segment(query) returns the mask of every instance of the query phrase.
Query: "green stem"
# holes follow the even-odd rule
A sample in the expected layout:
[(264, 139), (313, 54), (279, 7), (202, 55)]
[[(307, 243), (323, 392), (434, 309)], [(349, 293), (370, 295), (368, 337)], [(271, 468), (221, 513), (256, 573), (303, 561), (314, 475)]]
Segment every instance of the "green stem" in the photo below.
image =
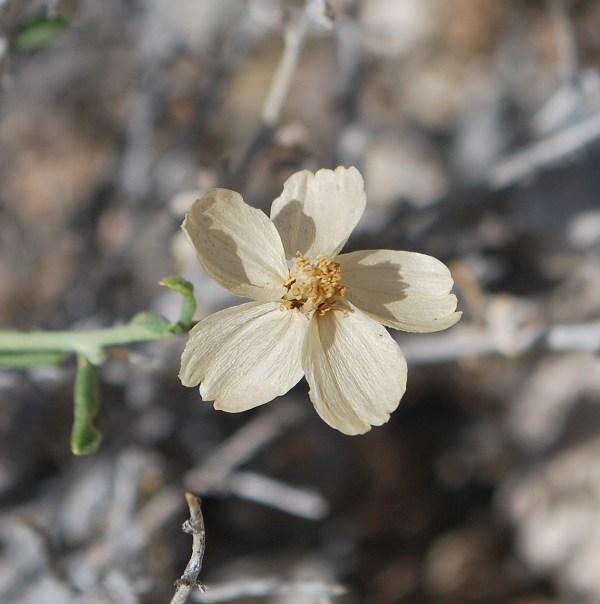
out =
[(86, 350), (90, 348), (100, 348), (154, 340), (172, 336), (177, 334), (158, 334), (141, 327), (128, 324), (123, 326), (85, 331), (32, 331), (0, 330), (0, 350), (10, 352), (41, 351), (75, 351)]
[(0, 330), (0, 361), (3, 354), (7, 356), (23, 353), (64, 352), (76, 352), (84, 354), (95, 361), (101, 358), (103, 349), (108, 347), (169, 338), (184, 333), (184, 329), (178, 324), (171, 323), (162, 316), (144, 312), (137, 315), (128, 323), (122, 326), (84, 331), (34, 331)]
[(33, 366), (38, 364), (59, 363), (63, 358), (60, 353), (73, 352), (83, 355), (93, 364), (100, 364), (104, 358), (104, 349), (109, 347), (168, 338), (186, 333), (192, 327), (196, 304), (192, 284), (176, 274), (162, 279), (161, 284), (172, 290), (176, 291), (183, 296), (179, 322), (173, 323), (162, 316), (151, 312), (141, 312), (124, 325), (120, 326), (84, 331), (36, 331), (0, 330), (0, 366), (18, 368)]

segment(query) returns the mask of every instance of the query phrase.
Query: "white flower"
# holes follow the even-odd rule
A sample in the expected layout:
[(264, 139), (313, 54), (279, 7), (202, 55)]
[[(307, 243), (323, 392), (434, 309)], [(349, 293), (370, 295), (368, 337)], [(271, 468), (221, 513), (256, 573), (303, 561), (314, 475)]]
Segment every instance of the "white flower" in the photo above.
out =
[(314, 174), (305, 170), (292, 175), (285, 183), (283, 193), (272, 204), (270, 221), (263, 212), (247, 205), (238, 193), (224, 189), (212, 189), (194, 204), (181, 226), (208, 275), (235, 294), (254, 300), (213, 314), (198, 323), (191, 331), (182, 357), (180, 379), (185, 386), (199, 386), (202, 399), (214, 401), (214, 408), (234, 413), (257, 407), (289, 391), (305, 374), (315, 409), (326, 423), (346, 434), (359, 434), (387, 421), (406, 390), (407, 366), (400, 349), (382, 325), (410, 332), (432, 332), (450, 327), (460, 319), (455, 296), (450, 292), (453, 282), (448, 268), (435, 258), (417, 253), (387, 250), (361, 251), (338, 255), (363, 213), (366, 202), (363, 179), (357, 168), (338, 167), (335, 171), (322, 169)]

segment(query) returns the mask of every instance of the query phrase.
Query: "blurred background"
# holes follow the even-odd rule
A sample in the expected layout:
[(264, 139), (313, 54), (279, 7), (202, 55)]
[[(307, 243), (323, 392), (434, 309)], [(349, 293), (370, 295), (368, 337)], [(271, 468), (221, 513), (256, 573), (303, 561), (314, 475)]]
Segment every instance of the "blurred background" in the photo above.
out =
[[(100, 370), (102, 447), (90, 457), (73, 457), (69, 448), (75, 363), (0, 373), (0, 601), (7, 604), (149, 604), (169, 602), (191, 553), (191, 537), (180, 530), (189, 513), (183, 495), (187, 489), (202, 497), (207, 543), (201, 578), (211, 589), (188, 600), (210, 602), (513, 604), (597, 603), (600, 599), (600, 203), (600, 3), (593, 0), (341, 0), (302, 2), (278, 0), (1, 0), (0, 5), (0, 326), (27, 329), (86, 329), (122, 323), (146, 308), (177, 319), (179, 296), (158, 286), (160, 278), (178, 272), (195, 283), (200, 316), (238, 302), (203, 275), (178, 228), (193, 199), (212, 186), (236, 188), (250, 203), (267, 211), (288, 176), (300, 169), (356, 165), (365, 177), (369, 207), (345, 250), (376, 248), (406, 249), (434, 255), (451, 266), (463, 319), (454, 329), (430, 335), (394, 334), (410, 364), (407, 394), (388, 424), (359, 437), (347, 437), (327, 427), (312, 410), (304, 381), (283, 398), (240, 416), (220, 413), (178, 382), (177, 373), (185, 338), (115, 349)], [(265, 102), (282, 56), (291, 58), (289, 94)]]

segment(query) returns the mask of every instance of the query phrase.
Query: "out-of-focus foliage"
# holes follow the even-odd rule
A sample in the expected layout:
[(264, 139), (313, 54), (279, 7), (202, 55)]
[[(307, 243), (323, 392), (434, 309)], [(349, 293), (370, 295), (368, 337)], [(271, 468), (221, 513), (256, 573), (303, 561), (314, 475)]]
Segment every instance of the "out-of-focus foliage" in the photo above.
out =
[(26, 51), (39, 48), (52, 41), (68, 26), (68, 22), (62, 17), (56, 16), (57, 17), (37, 18), (32, 19), (25, 23), (12, 40), (12, 44), (15, 50), (22, 51)]

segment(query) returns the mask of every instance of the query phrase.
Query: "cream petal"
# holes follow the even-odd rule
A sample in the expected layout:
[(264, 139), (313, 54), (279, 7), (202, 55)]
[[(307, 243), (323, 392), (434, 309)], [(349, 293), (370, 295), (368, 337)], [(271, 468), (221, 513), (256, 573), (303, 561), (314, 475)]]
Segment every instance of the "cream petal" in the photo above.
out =
[(238, 193), (225, 189), (213, 189), (196, 201), (186, 216), (182, 226), (184, 233), (196, 252), (198, 259), (211, 278), (235, 294), (252, 299), (270, 301), (280, 298), (286, 291), (284, 284), (289, 274), (280, 237), (275, 227), (263, 212), (246, 204)]
[(301, 363), (301, 351), (308, 324), (307, 318), (301, 312), (289, 310), (276, 302), (251, 302), (214, 313), (201, 321), (191, 330), (181, 361), (181, 370), (179, 376), (183, 385), (194, 386), (200, 383), (200, 394), (204, 400), (214, 400), (214, 408), (230, 412), (239, 412), (259, 406), (285, 393), (299, 381), (303, 374)]
[(357, 309), (350, 306), (350, 311), (332, 310), (321, 316), (315, 314), (310, 322), (303, 353), (303, 366), (310, 389), (309, 393), (317, 412), (326, 423), (346, 434), (359, 434), (370, 430), (371, 425), (381, 425), (389, 419), (389, 414), (397, 407), (406, 387), (407, 371), (406, 362), (399, 348), (384, 327)]
[(450, 293), (453, 283), (449, 269), (440, 261), (430, 256), (410, 252), (387, 250), (369, 250), (342, 254), (335, 259), (341, 265), (342, 281), (348, 288), (346, 296), (352, 303), (375, 319), (387, 326), (409, 332), (433, 332), (448, 328), (459, 320), (462, 313), (456, 311), (457, 301), (456, 296)]
[(320, 254), (334, 256), (340, 251), (363, 214), (366, 202), (363, 179), (359, 171), (353, 167), (347, 168), (339, 167), (334, 170), (322, 169), (314, 174), (306, 170), (294, 174), (285, 182), (282, 194), (272, 204), (271, 217), (281, 236), (286, 254), (286, 258), (291, 259), (299, 252), (311, 259)]

